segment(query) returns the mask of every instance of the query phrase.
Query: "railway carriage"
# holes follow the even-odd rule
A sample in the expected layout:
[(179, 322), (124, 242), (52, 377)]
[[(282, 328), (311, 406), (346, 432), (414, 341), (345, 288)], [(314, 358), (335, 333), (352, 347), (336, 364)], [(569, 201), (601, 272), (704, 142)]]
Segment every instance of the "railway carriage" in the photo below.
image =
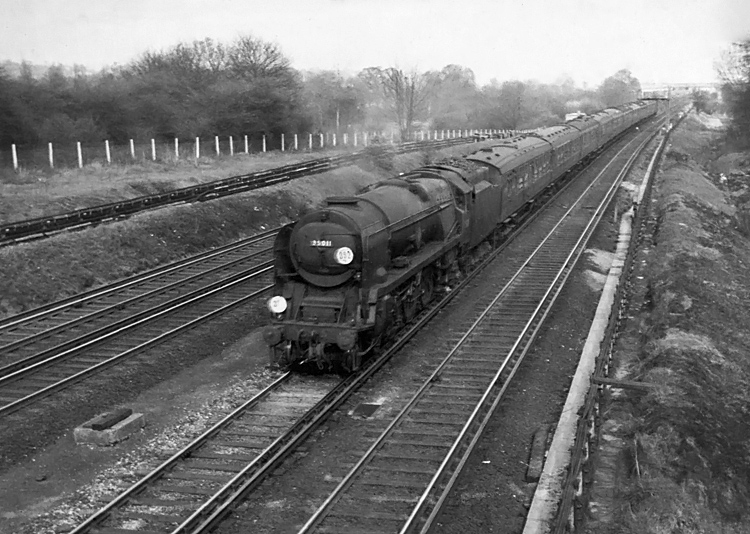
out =
[(525, 211), (543, 190), (626, 128), (655, 113), (655, 103), (642, 103), (609, 109), (561, 125), (540, 129), (534, 133), (510, 138), (461, 159), (450, 159), (371, 185), (355, 196), (327, 198), (324, 206), (280, 230), (275, 243), (275, 290), (268, 304), (273, 319), (263, 333), (270, 350), (270, 364), (285, 367), (308, 361), (324, 369), (336, 368), (348, 371), (356, 370), (367, 355), (413, 319), (440, 289), (448, 289), (461, 272), (493, 245), (503, 228), (502, 223)]
[(581, 153), (587, 155), (594, 152), (601, 146), (601, 124), (591, 116), (586, 115), (581, 118), (575, 119), (566, 123), (566, 125), (577, 130), (581, 139)]
[(558, 176), (568, 171), (582, 159), (582, 154), (583, 140), (578, 130), (567, 125), (562, 126), (556, 126), (540, 129), (534, 134), (550, 143), (552, 149), (554, 169)]

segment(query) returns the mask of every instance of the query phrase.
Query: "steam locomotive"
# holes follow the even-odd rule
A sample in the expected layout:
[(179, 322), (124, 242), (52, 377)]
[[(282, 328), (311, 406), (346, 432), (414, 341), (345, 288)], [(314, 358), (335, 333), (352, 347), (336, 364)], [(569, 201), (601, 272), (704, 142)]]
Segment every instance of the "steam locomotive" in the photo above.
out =
[(270, 349), (270, 363), (285, 368), (305, 361), (324, 369), (356, 370), (373, 350), (416, 316), (440, 289), (445, 289), (474, 258), (500, 237), (502, 223), (526, 208), (534, 198), (583, 159), (597, 151), (623, 131), (656, 113), (655, 102), (638, 101), (577, 118), (567, 123), (499, 141), (464, 158), (445, 160), (369, 186), (355, 196), (329, 196), (325, 205), (280, 230), (274, 245), (275, 269), (274, 296), (267, 301), (272, 320), (262, 333)]

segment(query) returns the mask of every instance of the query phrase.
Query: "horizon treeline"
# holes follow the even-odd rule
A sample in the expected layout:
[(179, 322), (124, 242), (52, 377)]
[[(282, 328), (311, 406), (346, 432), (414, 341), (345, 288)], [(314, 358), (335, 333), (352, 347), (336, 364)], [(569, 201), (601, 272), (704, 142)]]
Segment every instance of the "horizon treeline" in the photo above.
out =
[(189, 138), (217, 135), (244, 135), (363, 131), (399, 130), (403, 135), (415, 129), (525, 129), (562, 121), (566, 113), (578, 111), (586, 113), (637, 99), (641, 85), (626, 68), (605, 79), (596, 90), (577, 88), (571, 78), (554, 85), (530, 81), (496, 81), (479, 87), (470, 68), (451, 64), (439, 71), (405, 72), (396, 68), (370, 67), (351, 77), (335, 71), (304, 72), (296, 70), (278, 46), (247, 35), (227, 45), (209, 39), (179, 44), (165, 51), (147, 52), (127, 65), (90, 74), (83, 68), (67, 69), (60, 65), (49, 67), (42, 77), (36, 76), (31, 64), (23, 63), (17, 76), (12, 76), (0, 66), (0, 145), (37, 145), (45, 143), (92, 143), (106, 140), (124, 144), (130, 139), (158, 139)]

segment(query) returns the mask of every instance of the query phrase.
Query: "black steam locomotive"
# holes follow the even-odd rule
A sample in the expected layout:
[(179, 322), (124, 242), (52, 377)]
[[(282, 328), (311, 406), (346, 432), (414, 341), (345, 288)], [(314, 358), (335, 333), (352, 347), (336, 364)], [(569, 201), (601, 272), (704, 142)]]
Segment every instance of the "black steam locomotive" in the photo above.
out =
[(280, 230), (275, 243), (275, 294), (267, 302), (273, 320), (263, 333), (270, 350), (271, 364), (283, 367), (308, 361), (324, 368), (358, 369), (364, 357), (416, 315), (432, 299), (437, 289), (446, 287), (472, 257), (499, 237), (500, 224), (523, 208), (544, 189), (583, 159), (628, 128), (657, 112), (655, 102), (639, 101), (585, 116), (561, 125), (541, 129), (533, 133), (502, 140), (469, 156), (432, 165), (369, 186), (354, 197), (329, 197), (323, 206)]

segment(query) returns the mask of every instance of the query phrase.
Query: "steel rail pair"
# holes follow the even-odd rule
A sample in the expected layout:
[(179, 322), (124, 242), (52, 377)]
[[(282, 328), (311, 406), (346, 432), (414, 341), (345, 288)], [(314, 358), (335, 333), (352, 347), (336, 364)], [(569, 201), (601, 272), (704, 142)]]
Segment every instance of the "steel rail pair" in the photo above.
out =
[(152, 347), (254, 299), (270, 290), (273, 286), (270, 282), (271, 262), (267, 261), (236, 274), (227, 279), (220, 280), (131, 316), (119, 323), (105, 327), (81, 339), (65, 343), (61, 351), (56, 347), (28, 358), (20, 368), (18, 364), (12, 364), (3, 369), (8, 373), (0, 377), (0, 416), (9, 414), (101, 370)]

